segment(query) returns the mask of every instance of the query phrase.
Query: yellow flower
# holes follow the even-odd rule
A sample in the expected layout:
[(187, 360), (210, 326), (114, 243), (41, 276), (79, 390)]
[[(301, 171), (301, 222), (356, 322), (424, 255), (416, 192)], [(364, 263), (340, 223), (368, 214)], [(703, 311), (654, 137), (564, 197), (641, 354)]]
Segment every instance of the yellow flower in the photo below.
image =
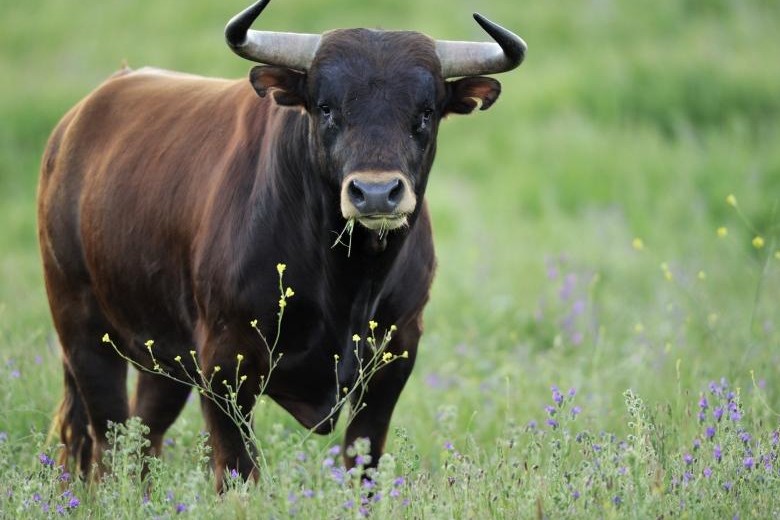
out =
[(111, 341), (108, 333), (105, 333), (102, 338), (102, 342), (108, 343)]
[(289, 287), (286, 289), (285, 296), (287, 298), (291, 297), (295, 294), (293, 290)]
[(737, 205), (737, 201), (736, 197), (732, 194), (729, 194), (726, 198), (726, 203), (732, 207), (736, 207)]
[(339, 360), (339, 356), (338, 354), (334, 354), (334, 360), (337, 361)]
[(400, 357), (407, 359), (409, 356), (409, 354), (407, 350), (405, 350), (401, 355)]
[(242, 375), (240, 378), (241, 383), (242, 382), (246, 381), (247, 377), (246, 375)]
[(393, 356), (393, 354), (389, 352), (385, 352), (382, 357), (382, 360), (386, 363), (387, 363), (392, 360)]
[(376, 321), (370, 320), (369, 323), (369, 327), (372, 332), (377, 326), (378, 325)]
[(279, 300), (279, 305), (280, 309), (282, 309), (286, 307), (286, 300), (283, 298)]
[(390, 332), (395, 332), (397, 329), (396, 325), (391, 325), (390, 328)]
[(282, 275), (286, 268), (286, 264), (282, 263), (278, 263), (276, 267), (279, 275)]
[(644, 244), (641, 238), (634, 238), (632, 242), (632, 246), (635, 250), (640, 251), (644, 249)]
[(222, 368), (218, 365), (216, 365), (213, 370), (215, 374), (216, 373), (219, 372), (221, 369)]
[(352, 338), (352, 339), (353, 342), (357, 342), (361, 341), (361, 337), (357, 334), (354, 334)]
[(240, 362), (244, 359), (244, 356), (240, 353), (236, 355), (236, 358), (239, 363)]
[(178, 355), (176, 356), (175, 356), (174, 360), (177, 362), (181, 362), (181, 357), (182, 356)]
[(725, 238), (728, 234), (728, 229), (724, 226), (722, 226), (717, 229), (717, 236), (720, 238)]
[(196, 351), (195, 350), (191, 350), (189, 351), (190, 355), (194, 357), (196, 353)]
[(705, 271), (701, 270), (703, 271), (699, 271), (697, 276), (699, 280), (705, 280), (707, 276)]
[(345, 387), (342, 388), (342, 393), (346, 395), (349, 391), (349, 388), (345, 386)]
[(152, 339), (145, 341), (145, 345), (149, 350), (154, 344), (154, 340), (150, 340)]
[(765, 244), (764, 238), (760, 236), (756, 236), (752, 241), (752, 244), (754, 248), (759, 249), (763, 248)]
[(256, 328), (258, 324), (258, 320), (256, 319), (254, 319), (250, 321), (250, 326), (254, 328)]

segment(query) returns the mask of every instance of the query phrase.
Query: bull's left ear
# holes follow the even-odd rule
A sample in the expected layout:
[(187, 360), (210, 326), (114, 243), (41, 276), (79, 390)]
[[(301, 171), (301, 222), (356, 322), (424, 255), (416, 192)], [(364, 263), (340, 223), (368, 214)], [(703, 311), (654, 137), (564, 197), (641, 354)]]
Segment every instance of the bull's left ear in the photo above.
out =
[(469, 114), (476, 108), (483, 110), (487, 110), (497, 99), (501, 91), (501, 86), (499, 82), (493, 78), (477, 76), (473, 76), (446, 82), (448, 99), (445, 109), (445, 115), (450, 113), (465, 114)]
[(250, 73), (250, 82), (260, 97), (265, 97), (270, 90), (276, 103), (283, 106), (305, 106), (305, 85), (306, 77), (305, 73), (282, 67), (272, 66), (255, 66)]

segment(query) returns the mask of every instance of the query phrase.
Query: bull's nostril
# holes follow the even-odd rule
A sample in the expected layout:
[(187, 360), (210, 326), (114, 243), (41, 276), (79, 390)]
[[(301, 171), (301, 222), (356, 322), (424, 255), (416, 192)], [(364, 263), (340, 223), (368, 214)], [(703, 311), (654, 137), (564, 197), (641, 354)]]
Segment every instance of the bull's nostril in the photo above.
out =
[(348, 191), (351, 201), (355, 204), (361, 204), (365, 203), (365, 194), (363, 190), (358, 186), (355, 180), (354, 180), (349, 183), (348, 187)]
[(389, 192), (388, 196), (388, 200), (391, 204), (395, 205), (399, 204), (403, 196), (404, 187), (402, 182), (398, 179), (396, 179), (393, 186)]

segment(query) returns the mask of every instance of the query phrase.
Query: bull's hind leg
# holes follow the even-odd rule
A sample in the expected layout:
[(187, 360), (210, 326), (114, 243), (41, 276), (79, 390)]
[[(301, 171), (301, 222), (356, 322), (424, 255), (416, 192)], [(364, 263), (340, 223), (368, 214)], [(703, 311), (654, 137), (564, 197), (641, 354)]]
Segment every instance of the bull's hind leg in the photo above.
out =
[[(398, 329), (388, 347), (387, 351), (399, 357), (379, 369), (368, 383), (368, 391), (363, 394), (362, 403), (351, 403), (354, 410), (360, 410), (347, 427), (344, 443), (345, 447), (352, 446), (358, 438), (367, 438), (370, 442), (370, 453), (371, 459), (367, 466), (375, 467), (383, 452), (391, 417), (400, 394), (412, 370), (421, 333), (421, 326), (416, 318)], [(356, 465), (355, 458), (349, 455), (344, 449), (345, 464), (350, 468)]]
[[(122, 423), (128, 418), (126, 383), (127, 365), (108, 344), (102, 343), (102, 335), (113, 330), (103, 316), (94, 298), (88, 290), (82, 290), (74, 298), (68, 298), (62, 293), (51, 299), (52, 313), (62, 348), (65, 367), (65, 394), (58, 417), (62, 441), (65, 446), (65, 457), (72, 456), (77, 460), (80, 470), (85, 473), (93, 463), (102, 464), (102, 455), (107, 446), (106, 434), (109, 422)], [(89, 446), (92, 452), (88, 456)], [(89, 428), (85, 427), (88, 419)]]
[(190, 387), (171, 380), (161, 375), (141, 372), (138, 379), (131, 409), (131, 414), (140, 418), (150, 430), (148, 437), (150, 441), (149, 453), (156, 456), (161, 453), (164, 434), (178, 416), (186, 403), (187, 398), (190, 392)]

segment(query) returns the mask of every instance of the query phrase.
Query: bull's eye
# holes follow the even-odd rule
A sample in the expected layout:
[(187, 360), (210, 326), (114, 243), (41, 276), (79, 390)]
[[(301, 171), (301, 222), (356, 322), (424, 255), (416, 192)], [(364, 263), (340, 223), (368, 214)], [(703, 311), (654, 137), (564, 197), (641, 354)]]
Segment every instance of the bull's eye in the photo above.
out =
[(326, 104), (320, 104), (318, 107), (322, 115), (323, 116), (327, 118), (331, 117), (332, 113), (330, 106)]
[(334, 112), (328, 104), (322, 103), (318, 105), (322, 120), (326, 128), (331, 128), (335, 127)]
[(428, 129), (430, 125), (431, 119), (433, 115), (433, 109), (427, 108), (420, 113), (418, 121), (415, 126), (414, 130), (418, 134)]

